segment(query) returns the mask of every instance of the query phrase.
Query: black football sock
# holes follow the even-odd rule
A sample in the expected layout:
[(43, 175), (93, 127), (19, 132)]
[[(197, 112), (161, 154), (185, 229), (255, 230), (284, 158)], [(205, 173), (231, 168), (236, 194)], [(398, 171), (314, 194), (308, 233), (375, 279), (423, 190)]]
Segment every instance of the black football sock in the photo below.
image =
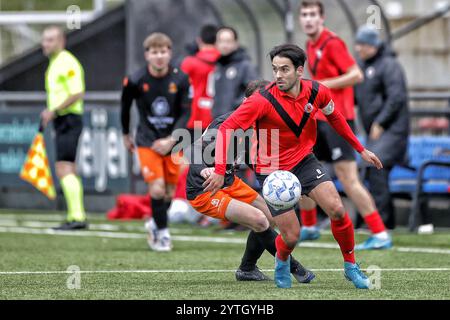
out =
[(158, 229), (163, 229), (167, 228), (168, 224), (166, 205), (164, 199), (159, 199), (157, 200), (152, 198), (151, 200), (152, 210), (152, 216)]
[(167, 221), (167, 225), (169, 224), (168, 213), (168, 211), (170, 207), (172, 201), (170, 199), (169, 201), (165, 200), (164, 203), (164, 212), (166, 212)]
[(243, 271), (251, 271), (255, 269), (257, 260), (260, 258), (265, 249), (256, 232), (251, 231), (248, 236), (245, 251), (243, 256), (241, 262), (239, 269)]
[(274, 257), (277, 251), (275, 244), (275, 240), (278, 235), (276, 231), (269, 227), (267, 230), (256, 234), (261, 242), (264, 248)]

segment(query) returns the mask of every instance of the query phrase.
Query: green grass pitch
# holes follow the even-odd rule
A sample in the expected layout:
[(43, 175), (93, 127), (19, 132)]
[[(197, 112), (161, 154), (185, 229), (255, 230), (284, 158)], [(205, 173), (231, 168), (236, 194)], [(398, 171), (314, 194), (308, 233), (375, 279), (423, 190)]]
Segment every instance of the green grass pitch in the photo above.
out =
[[(294, 281), (291, 289), (284, 290), (276, 288), (273, 282), (236, 282), (234, 276), (234, 269), (239, 265), (247, 232), (239, 232), (232, 234), (216, 231), (214, 227), (204, 229), (187, 225), (173, 225), (174, 249), (171, 253), (156, 253), (148, 250), (142, 221), (109, 221), (98, 215), (90, 215), (91, 229), (87, 232), (80, 231), (73, 235), (48, 234), (50, 226), (59, 224), (62, 215), (7, 211), (3, 210), (0, 215), (0, 299), (158, 299), (167, 300), (178, 299), (269, 300), (284, 299), (295, 300), (320, 299), (450, 299), (450, 232), (444, 230), (429, 236), (419, 236), (400, 230), (394, 233), (394, 250), (356, 253), (363, 269), (373, 265), (381, 267), (380, 288), (376, 290), (358, 290), (343, 278), (341, 253), (338, 249), (328, 247), (336, 245), (330, 233), (326, 232), (319, 241), (295, 248), (294, 256), (316, 273), (316, 279), (310, 284), (299, 284)], [(273, 258), (265, 252), (258, 266), (273, 278)], [(80, 270), (79, 282), (73, 282), (73, 273), (67, 272), (68, 266), (77, 266)], [(366, 234), (356, 234), (357, 243), (366, 239)]]

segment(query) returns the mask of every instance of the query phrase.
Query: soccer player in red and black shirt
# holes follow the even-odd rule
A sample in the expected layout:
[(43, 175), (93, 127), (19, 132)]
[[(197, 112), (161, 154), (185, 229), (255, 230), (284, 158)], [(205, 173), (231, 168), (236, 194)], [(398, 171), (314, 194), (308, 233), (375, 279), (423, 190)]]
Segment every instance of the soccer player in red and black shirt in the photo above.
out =
[[(253, 167), (251, 163), (254, 138), (253, 126), (246, 132), (240, 132), (235, 136), (236, 148), (231, 156), (234, 160), (232, 165), (228, 165), (223, 187), (213, 195), (211, 192), (205, 192), (203, 183), (215, 169), (214, 154), (217, 132), (222, 123), (230, 116), (232, 111), (216, 118), (205, 131), (201, 138), (194, 142), (190, 151), (186, 152), (190, 161), (186, 190), (188, 200), (194, 209), (203, 215), (226, 221), (231, 221), (249, 227), (251, 231), (248, 236), (245, 250), (240, 266), (235, 274), (238, 281), (262, 281), (270, 279), (257, 268), (256, 263), (265, 249), (274, 256), (276, 252), (275, 240), (278, 234), (271, 227), (274, 223), (267, 205), (262, 197), (253, 189), (235, 175), (235, 169), (240, 165), (245, 163)], [(292, 257), (290, 261), (290, 271), (299, 283), (308, 283), (314, 279), (315, 275), (304, 267)], [(250, 83), (244, 92), (247, 98), (257, 91), (264, 88), (270, 82), (263, 80), (258, 80)]]
[[(316, 116), (318, 112), (323, 113), (332, 127), (358, 151), (363, 159), (379, 168), (383, 167), (377, 156), (363, 147), (355, 136), (342, 115), (335, 107), (329, 89), (319, 83), (302, 79), (306, 57), (305, 52), (297, 46), (288, 44), (275, 47), (270, 53), (274, 77), (276, 81), (265, 89), (247, 99), (222, 125), (217, 136), (215, 160), (215, 170), (205, 182), (205, 191), (215, 193), (223, 186), (227, 163), (227, 153), (231, 134), (238, 129), (246, 130), (256, 123), (258, 138), (258, 149), (255, 172), (261, 185), (269, 174), (277, 170), (289, 170), (298, 177), (302, 186), (302, 194), (309, 196), (330, 216), (332, 232), (341, 249), (344, 258), (345, 276), (358, 288), (369, 289), (370, 281), (361, 271), (355, 262), (354, 247), (354, 231), (352, 222), (345, 210), (339, 195), (329, 176), (312, 152), (317, 136), (317, 125)], [(278, 210), (268, 206), (281, 233), (276, 240), (276, 250), (275, 281), (278, 287), (285, 288), (291, 287), (292, 281), (289, 273), (290, 255), (297, 243), (300, 233), (300, 225), (294, 209)], [(263, 142), (263, 133), (268, 133)]]
[[(363, 75), (356, 62), (349, 52), (343, 40), (324, 26), (324, 7), (321, 1), (302, 1), (299, 11), (299, 23), (308, 37), (307, 48), (308, 67), (313, 79), (330, 88), (332, 98), (338, 110), (345, 118), (353, 131), (355, 118), (354, 105), (354, 95), (353, 86), (363, 80)], [(334, 170), (346, 193), (363, 217), (373, 236), (367, 249), (383, 249), (392, 247), (392, 241), (386, 229), (372, 197), (359, 178), (355, 154), (350, 144), (335, 134), (323, 115), (318, 115), (318, 135), (317, 142), (314, 148), (314, 152), (318, 159), (322, 161), (333, 163)], [(301, 236), (301, 240), (314, 240), (321, 236), (316, 226), (317, 218), (315, 203), (310, 199), (304, 197), (301, 202), (302, 209), (301, 214), (303, 227)]]
[(197, 40), (199, 50), (195, 55), (186, 57), (181, 64), (181, 69), (188, 75), (192, 85), (193, 91), (192, 109), (191, 116), (187, 125), (188, 129), (193, 130), (195, 122), (199, 122), (202, 131), (212, 122), (213, 92), (214, 80), (213, 73), (215, 65), (221, 54), (215, 46), (217, 29), (214, 25), (204, 25), (200, 32), (200, 36)]
[[(189, 77), (193, 91), (193, 95), (191, 113), (187, 126), (191, 134), (191, 141), (201, 136), (201, 132), (210, 124), (213, 119), (212, 115), (214, 78), (213, 73), (215, 65), (221, 54), (215, 45), (217, 30), (216, 26), (207, 24), (201, 28), (199, 36), (196, 40), (199, 50), (195, 55), (189, 56), (184, 59), (181, 64), (181, 68)], [(180, 177), (177, 188), (178, 191), (186, 189), (186, 184), (187, 168)], [(185, 198), (185, 194), (181, 193), (182, 197)], [(197, 134), (194, 130), (198, 130)]]
[(146, 225), (149, 232), (149, 246), (156, 251), (170, 251), (172, 247), (170, 235), (168, 228), (167, 213), (179, 175), (181, 159), (181, 154), (170, 154), (177, 140), (172, 137), (173, 130), (185, 128), (190, 115), (189, 81), (187, 75), (180, 70), (171, 66), (170, 62), (172, 55), (172, 41), (167, 35), (160, 33), (153, 33), (144, 40), (145, 57), (148, 64), (132, 75), (124, 79), (122, 97), (121, 119), (124, 142), (129, 151), (133, 152), (135, 148), (133, 139), (130, 135), (130, 109), (135, 99), (139, 113), (139, 122), (136, 137), (137, 151), (144, 180), (148, 183), (152, 209), (152, 218)]

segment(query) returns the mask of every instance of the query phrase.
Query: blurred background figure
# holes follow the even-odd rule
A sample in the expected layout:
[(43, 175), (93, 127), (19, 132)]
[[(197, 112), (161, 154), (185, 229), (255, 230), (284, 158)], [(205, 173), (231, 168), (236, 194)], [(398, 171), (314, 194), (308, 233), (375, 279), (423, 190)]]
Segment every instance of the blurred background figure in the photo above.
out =
[[(191, 85), (192, 104), (191, 105), (191, 115), (186, 127), (190, 131), (191, 137), (190, 144), (200, 137), (202, 133), (213, 120), (212, 112), (214, 89), (214, 80), (213, 73), (216, 63), (220, 56), (220, 52), (215, 48), (217, 30), (217, 26), (212, 24), (206, 24), (201, 27), (198, 37), (196, 39), (196, 45), (190, 45), (188, 50), (192, 54), (183, 59), (180, 67), (189, 77)], [(181, 201), (185, 203), (180, 206), (189, 208), (188, 212), (192, 212), (192, 208), (186, 200), (186, 183), (188, 167), (183, 168), (176, 187), (176, 194), (177, 202)], [(199, 215), (201, 220), (205, 219)]]
[[(214, 104), (212, 112), (214, 118), (234, 110), (242, 103), (247, 85), (252, 81), (258, 79), (258, 74), (254, 65), (252, 65), (250, 57), (245, 49), (240, 45), (238, 32), (233, 27), (225, 26), (219, 29), (217, 33), (216, 46), (221, 53), (221, 57), (217, 62), (214, 74)], [(250, 185), (255, 186), (256, 180), (253, 173), (250, 169), (237, 171), (238, 176)], [(243, 229), (241, 225), (229, 222), (223, 224), (224, 228), (228, 230), (233, 229)]]
[(355, 87), (356, 99), (362, 124), (368, 138), (367, 147), (380, 155), (384, 168), (376, 172), (370, 168), (366, 168), (367, 177), (369, 184), (369, 189), (374, 198), (377, 207), (387, 227), (393, 229), (396, 225), (393, 203), (389, 187), (389, 175), (393, 167), (398, 164), (405, 164), (409, 132), (410, 119), (409, 115), (407, 86), (404, 71), (390, 47), (383, 43), (377, 30), (368, 26), (361, 26), (357, 32), (355, 49), (359, 58), (359, 64), (365, 75), (365, 81)]
[(44, 55), (48, 57), (50, 62), (45, 75), (45, 86), (47, 94), (47, 109), (41, 113), (41, 122), (44, 127), (53, 121), (55, 131), (56, 155), (56, 173), (61, 185), (67, 205), (67, 221), (55, 229), (62, 230), (86, 229), (87, 225), (84, 204), (82, 182), (76, 171), (76, 157), (79, 138), (83, 128), (83, 99), (85, 90), (84, 71), (82, 66), (75, 56), (65, 49), (65, 38), (63, 30), (56, 25), (45, 28), (42, 38), (42, 48)]
[[(312, 78), (318, 81), (331, 89), (332, 97), (336, 108), (345, 118), (350, 127), (355, 131), (355, 124), (354, 95), (353, 86), (363, 80), (363, 74), (348, 49), (344, 41), (337, 35), (325, 27), (325, 14), (323, 2), (315, 1), (302, 1), (299, 11), (299, 23), (308, 37), (307, 45), (308, 65)], [(373, 199), (359, 178), (359, 175), (355, 152), (347, 142), (336, 134), (323, 115), (319, 113), (317, 128), (317, 141), (314, 147), (314, 153), (319, 160), (332, 164), (336, 175), (341, 183), (346, 194), (352, 201), (363, 218), (371, 232), (372, 236), (364, 243), (355, 247), (355, 249), (389, 249), (392, 245), (392, 241), (376, 207)], [(320, 235), (316, 226), (317, 218), (316, 204), (310, 199), (306, 197), (301, 201), (301, 218), (303, 226), (301, 234), (301, 240), (316, 240)]]
[(258, 75), (256, 69), (252, 64), (249, 56), (244, 48), (240, 46), (238, 33), (234, 28), (227, 26), (220, 28), (217, 34), (216, 45), (221, 54), (220, 58), (217, 62), (214, 75), (215, 90), (214, 95), (214, 103), (212, 112), (214, 118), (234, 110), (240, 105), (244, 97), (244, 93), (247, 86), (251, 81), (258, 79)]
[(196, 40), (199, 50), (195, 55), (189, 56), (184, 59), (181, 64), (181, 68), (189, 77), (193, 91), (193, 98), (192, 103), (191, 116), (186, 127), (193, 132), (194, 128), (195, 122), (199, 122), (202, 131), (212, 122), (213, 92), (213, 73), (216, 63), (220, 56), (220, 52), (215, 47), (217, 27), (213, 25), (204, 25), (201, 29), (199, 36)]
[(136, 136), (136, 143), (142, 175), (148, 186), (148, 191), (151, 197), (152, 217), (146, 224), (148, 232), (148, 244), (152, 250), (160, 252), (172, 251), (172, 243), (169, 229), (167, 212), (171, 203), (180, 172), (180, 154), (173, 154), (172, 150), (177, 141), (172, 135), (173, 131), (177, 129), (185, 128), (190, 115), (189, 83), (187, 75), (180, 70), (171, 66), (172, 50), (172, 40), (164, 33), (153, 33), (147, 37), (143, 43), (147, 65), (123, 80), (121, 118), (123, 137), (126, 148), (131, 152), (136, 151), (134, 140), (130, 133), (130, 112), (133, 100), (136, 100), (139, 113), (139, 123)]

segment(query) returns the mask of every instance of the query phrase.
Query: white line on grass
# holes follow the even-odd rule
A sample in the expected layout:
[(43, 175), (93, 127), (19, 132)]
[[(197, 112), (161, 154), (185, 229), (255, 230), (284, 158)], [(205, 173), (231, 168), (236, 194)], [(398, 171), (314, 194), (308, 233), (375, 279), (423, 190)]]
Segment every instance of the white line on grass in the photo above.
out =
[[(51, 228), (58, 226), (53, 222), (31, 221), (8, 219), (2, 219), (0, 216), (0, 226), (5, 227), (17, 227), (44, 228)], [(143, 224), (140, 226), (128, 225), (122, 226), (110, 224), (103, 224), (89, 223), (89, 227), (91, 230), (106, 231), (138, 231), (145, 232), (145, 228)], [(193, 231), (189, 229), (175, 228), (171, 228), (171, 233), (176, 233), (189, 234), (193, 232)]]
[[(235, 270), (218, 269), (214, 270), (215, 269), (179, 270), (167, 270), (164, 269), (160, 270), (83, 270), (77, 271), (77, 273), (88, 274), (112, 274), (116, 273), (118, 274), (129, 273), (234, 273)], [(384, 269), (378, 269), (382, 272), (450, 272), (450, 268), (386, 268)], [(0, 275), (30, 275), (53, 274), (73, 274), (73, 271), (0, 271)], [(311, 271), (316, 272), (342, 272), (345, 270), (337, 268), (338, 269), (311, 269)], [(273, 269), (262, 269), (262, 271), (267, 272), (273, 272)], [(367, 269), (362, 269), (363, 271), (367, 271)]]
[[(125, 239), (141, 239), (145, 238), (145, 233), (129, 233), (113, 232), (91, 231), (86, 230), (80, 231), (56, 231), (52, 229), (39, 229), (23, 227), (6, 227), (0, 226), (0, 233), (10, 233), (33, 234), (68, 236), (95, 237)], [(205, 236), (182, 236), (178, 235), (171, 238), (175, 241), (194, 242), (221, 243), (226, 244), (245, 244), (247, 239), (239, 238), (209, 237)], [(426, 248), (402, 247), (394, 247), (392, 250), (400, 252), (411, 253), (450, 254), (450, 249)], [(335, 249), (339, 248), (337, 244), (331, 243), (302, 243), (298, 246), (306, 248), (331, 249)]]

